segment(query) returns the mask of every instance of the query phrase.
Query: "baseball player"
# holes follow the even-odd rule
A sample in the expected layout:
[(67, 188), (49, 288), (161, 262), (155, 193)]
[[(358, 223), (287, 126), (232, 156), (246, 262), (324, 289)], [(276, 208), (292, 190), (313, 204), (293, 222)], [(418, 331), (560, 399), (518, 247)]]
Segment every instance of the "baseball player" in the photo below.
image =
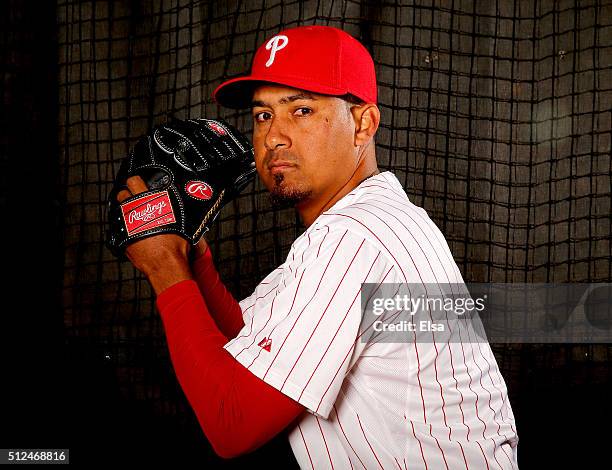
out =
[[(251, 295), (238, 303), (225, 288), (214, 266), (210, 250), (203, 241), (192, 248), (188, 240), (172, 233), (146, 237), (127, 246), (126, 255), (149, 279), (157, 295), (157, 305), (162, 316), (175, 373), (205, 433), (218, 455), (228, 458), (254, 450), (285, 429), (293, 451), (302, 468), (460, 469), (517, 468), (517, 434), (506, 387), (488, 343), (467, 338), (455, 342), (433, 330), (428, 333), (430, 341), (417, 341), (415, 332), (405, 331), (405, 341), (363, 341), (361, 285), (463, 285), (463, 280), (443, 235), (424, 210), (412, 204), (394, 174), (377, 168), (374, 139), (380, 121), (374, 63), (364, 46), (342, 30), (319, 25), (286, 29), (265, 41), (256, 52), (250, 75), (227, 81), (216, 89), (213, 97), (223, 106), (252, 109), (254, 159), (257, 171), (275, 203), (292, 204), (298, 212), (307, 230), (295, 240), (284, 263), (264, 278)], [(131, 176), (117, 196), (119, 202), (131, 201), (152, 188), (141, 176)]]

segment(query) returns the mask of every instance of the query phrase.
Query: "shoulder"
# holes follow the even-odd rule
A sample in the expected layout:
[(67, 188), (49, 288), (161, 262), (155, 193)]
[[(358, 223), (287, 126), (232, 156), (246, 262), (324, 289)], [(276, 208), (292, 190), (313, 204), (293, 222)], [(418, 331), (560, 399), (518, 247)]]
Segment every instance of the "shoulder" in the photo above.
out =
[(389, 172), (383, 172), (367, 180), (352, 191), (337, 204), (320, 215), (315, 224), (319, 226), (329, 226), (338, 229), (344, 229), (364, 238), (375, 245), (382, 247), (395, 238), (405, 239), (408, 231), (414, 232), (416, 236), (421, 236), (415, 228), (433, 224), (425, 210), (412, 203), (401, 185), (393, 173)]
[(358, 251), (368, 251), (372, 252), (376, 251), (375, 246), (362, 231), (356, 230), (344, 221), (329, 220), (329, 223), (318, 223), (312, 226), (297, 239), (292, 246), (288, 259), (299, 259), (301, 263), (307, 263), (316, 259), (329, 258), (341, 256), (344, 257), (351, 253)]
[(283, 268), (295, 278), (299, 277), (299, 273), (306, 270), (316, 278), (320, 277), (312, 273), (335, 271), (337, 275), (342, 271), (356, 271), (371, 274), (385, 272), (391, 269), (395, 264), (389, 254), (380, 243), (363, 231), (355, 229), (343, 221), (336, 223), (332, 221), (327, 224), (320, 221), (309, 228), (293, 244)]
[(374, 250), (378, 250), (394, 265), (401, 271), (402, 277), (408, 280), (416, 273), (417, 280), (438, 279), (454, 279), (457, 275), (456, 265), (445, 238), (437, 226), (424, 209), (412, 203), (396, 177), (391, 172), (385, 172), (367, 180), (338, 204), (322, 214), (315, 222), (321, 226), (332, 226), (336, 230), (346, 230), (354, 236), (363, 238)]

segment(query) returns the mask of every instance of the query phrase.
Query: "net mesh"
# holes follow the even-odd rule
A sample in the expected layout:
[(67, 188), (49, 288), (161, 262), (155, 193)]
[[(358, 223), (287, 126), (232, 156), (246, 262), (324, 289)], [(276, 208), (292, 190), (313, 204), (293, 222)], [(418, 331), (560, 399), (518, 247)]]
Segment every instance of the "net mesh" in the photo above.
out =
[[(379, 168), (396, 173), (413, 202), (425, 208), (444, 234), (467, 282), (611, 282), (612, 211), (610, 142), (612, 133), (612, 3), (601, 0), (575, 2), (562, 0), (469, 1), (465, 0), (376, 2), (372, 1), (205, 1), (155, 0), (148, 2), (58, 1), (61, 182), (65, 189), (64, 220), (65, 260), (63, 296), (67, 341), (101, 362), (116, 379), (122, 399), (164, 417), (168, 416), (193, 433), (193, 420), (172, 372), (160, 321), (148, 283), (127, 263), (119, 264), (103, 246), (104, 203), (120, 159), (143, 133), (167, 118), (221, 117), (248, 133), (253, 128), (249, 112), (220, 109), (209, 96), (224, 79), (247, 72), (256, 46), (284, 27), (317, 24), (341, 27), (362, 41), (375, 58), (382, 123), (376, 139)], [(223, 211), (209, 238), (219, 271), (237, 298), (245, 297), (266, 274), (280, 264), (301, 229), (293, 211), (273, 209), (259, 180)], [(515, 403), (523, 392), (543, 386), (608, 380), (609, 346), (493, 345)]]

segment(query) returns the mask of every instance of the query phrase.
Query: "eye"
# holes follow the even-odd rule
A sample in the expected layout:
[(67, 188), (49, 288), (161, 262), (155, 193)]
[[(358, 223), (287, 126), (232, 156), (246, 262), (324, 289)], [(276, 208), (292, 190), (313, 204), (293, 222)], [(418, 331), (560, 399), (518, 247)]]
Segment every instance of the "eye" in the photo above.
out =
[(310, 114), (313, 112), (312, 109), (311, 109), (307, 107), (299, 107), (301, 108), (297, 108), (294, 114), (296, 114), (299, 116), (305, 116)]
[(271, 115), (270, 113), (266, 111), (261, 111), (263, 112), (255, 113), (253, 117), (256, 122), (264, 122), (269, 119), (270, 119)]

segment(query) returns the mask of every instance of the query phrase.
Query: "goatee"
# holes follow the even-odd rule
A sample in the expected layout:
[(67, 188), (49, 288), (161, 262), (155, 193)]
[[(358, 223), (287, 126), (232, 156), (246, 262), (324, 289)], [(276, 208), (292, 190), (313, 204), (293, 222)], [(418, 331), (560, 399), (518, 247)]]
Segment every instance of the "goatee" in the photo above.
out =
[(275, 181), (275, 185), (270, 192), (270, 200), (272, 205), (276, 208), (284, 208), (293, 207), (297, 204), (310, 196), (311, 191), (304, 191), (294, 188), (288, 188), (283, 185), (284, 179), (284, 175), (282, 173), (274, 175)]

